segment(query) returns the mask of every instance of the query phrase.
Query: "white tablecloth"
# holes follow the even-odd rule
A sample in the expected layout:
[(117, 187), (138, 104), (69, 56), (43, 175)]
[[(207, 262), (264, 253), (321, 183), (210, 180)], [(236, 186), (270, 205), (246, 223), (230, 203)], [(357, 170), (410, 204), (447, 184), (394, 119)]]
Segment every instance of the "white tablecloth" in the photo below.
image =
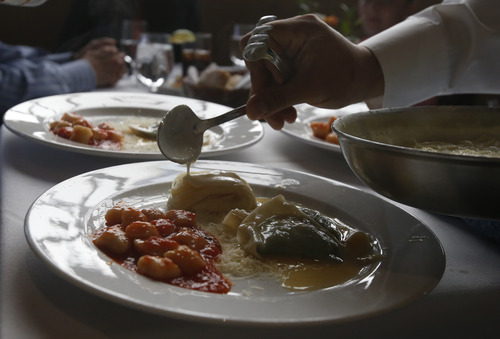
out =
[[(0, 273), (1, 290), (0, 337), (4, 339), (41, 338), (218, 338), (299, 338), (325, 336), (334, 338), (351, 337), (439, 337), (446, 338), (469, 337), (494, 337), (500, 322), (500, 246), (474, 232), (456, 218), (435, 215), (407, 207), (403, 207), (432, 229), (441, 242), (446, 253), (446, 269), (440, 283), (426, 296), (410, 304), (386, 313), (361, 320), (332, 325), (290, 328), (280, 327), (246, 327), (197, 323), (154, 315), (116, 304), (82, 290), (56, 275), (43, 264), (30, 249), (24, 235), (24, 217), (33, 201), (46, 190), (61, 181), (91, 170), (121, 164), (127, 161), (72, 153), (37, 144), (15, 135), (2, 126), (0, 133), (1, 201)], [(368, 190), (352, 173), (340, 153), (331, 152), (308, 145), (265, 126), (265, 135), (259, 144), (216, 158), (222, 160), (248, 162), (274, 167), (303, 171), (327, 177)]]

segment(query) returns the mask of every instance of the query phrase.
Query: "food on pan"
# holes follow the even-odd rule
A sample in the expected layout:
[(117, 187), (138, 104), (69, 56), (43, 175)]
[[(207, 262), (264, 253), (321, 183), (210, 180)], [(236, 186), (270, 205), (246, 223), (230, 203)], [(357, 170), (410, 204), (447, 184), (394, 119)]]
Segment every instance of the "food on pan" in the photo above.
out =
[(235, 173), (223, 171), (204, 172), (181, 174), (174, 180), (165, 211), (160, 209), (139, 210), (121, 203), (109, 209), (106, 215), (106, 226), (97, 230), (94, 236), (94, 244), (114, 260), (124, 266), (148, 277), (182, 287), (217, 293), (228, 293), (232, 284), (231, 280), (243, 277), (256, 277), (277, 280), (284, 288), (292, 290), (311, 290), (335, 286), (356, 278), (371, 265), (375, 265), (384, 257), (381, 245), (376, 238), (367, 233), (349, 226), (336, 218), (331, 218), (317, 211), (286, 200), (282, 194), (271, 198), (256, 198), (249, 184)]
[(60, 120), (50, 123), (50, 131), (59, 136), (69, 140), (88, 145), (92, 145), (107, 149), (120, 149), (123, 138), (123, 133), (114, 129), (112, 126), (107, 123), (101, 123), (97, 126), (94, 126), (80, 115), (73, 113), (65, 113)]
[(500, 141), (498, 138), (491, 136), (485, 136), (472, 140), (462, 140), (457, 142), (437, 141), (426, 141), (416, 142), (408, 146), (417, 149), (432, 152), (452, 154), (458, 155), (477, 156), (496, 157), (500, 157)]
[(310, 123), (310, 127), (313, 133), (313, 136), (323, 140), (327, 142), (335, 144), (339, 144), (338, 137), (334, 131), (333, 133), (332, 126), (333, 122), (338, 118), (332, 115), (327, 122), (321, 121), (314, 121)]

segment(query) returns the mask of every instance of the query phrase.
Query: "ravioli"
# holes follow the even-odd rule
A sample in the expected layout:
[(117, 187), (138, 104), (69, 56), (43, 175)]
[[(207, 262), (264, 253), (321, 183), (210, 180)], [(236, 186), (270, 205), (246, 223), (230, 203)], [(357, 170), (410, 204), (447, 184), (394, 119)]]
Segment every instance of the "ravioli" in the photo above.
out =
[(248, 253), (258, 258), (271, 257), (287, 257), (342, 262), (348, 257), (360, 261), (375, 259), (379, 254), (372, 244), (373, 242), (370, 236), (364, 232), (352, 228), (340, 222), (325, 216), (317, 211), (303, 207), (287, 201), (282, 195), (278, 195), (255, 209), (242, 221), (237, 230), (237, 240), (241, 247)]
[(234, 172), (220, 171), (212, 171), (208, 172), (184, 173), (178, 176), (172, 184), (171, 192), (171, 196), (167, 204), (168, 209), (178, 209), (187, 210), (195, 212), (206, 212), (210, 213), (227, 212), (235, 208), (251, 211), (257, 207), (257, 202), (253, 192), (248, 183)]

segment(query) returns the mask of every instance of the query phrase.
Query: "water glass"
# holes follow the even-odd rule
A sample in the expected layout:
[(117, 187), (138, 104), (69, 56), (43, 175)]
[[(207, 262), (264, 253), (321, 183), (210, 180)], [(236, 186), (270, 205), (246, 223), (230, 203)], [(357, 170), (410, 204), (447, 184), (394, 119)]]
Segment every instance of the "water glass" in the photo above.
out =
[(141, 37), (137, 50), (135, 66), (136, 75), (139, 82), (148, 87), (153, 92), (157, 92), (160, 87), (166, 82), (173, 68), (174, 60), (173, 48), (170, 42), (170, 35), (165, 33), (144, 33)]
[(235, 24), (233, 27), (233, 32), (230, 38), (230, 44), (229, 49), (230, 59), (234, 66), (238, 66), (245, 67), (245, 64), (239, 44), (242, 37), (246, 34), (252, 31), (255, 25), (249, 24)]
[(125, 54), (124, 60), (129, 66), (129, 70), (132, 72), (134, 68), (134, 61), (135, 59), (137, 46), (140, 39), (141, 35), (147, 31), (147, 22), (143, 21), (135, 20), (124, 20), (122, 23), (121, 29), (119, 46), (121, 51)]

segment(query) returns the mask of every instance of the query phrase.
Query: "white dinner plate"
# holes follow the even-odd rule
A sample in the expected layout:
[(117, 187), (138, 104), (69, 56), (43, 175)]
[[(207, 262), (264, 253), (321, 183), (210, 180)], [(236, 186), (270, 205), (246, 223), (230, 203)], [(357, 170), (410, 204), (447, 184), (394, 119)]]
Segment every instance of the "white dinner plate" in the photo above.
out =
[(341, 109), (327, 109), (319, 108), (306, 104), (295, 105), (297, 112), (297, 120), (291, 124), (286, 124), (281, 131), (290, 136), (308, 144), (321, 148), (337, 152), (341, 151), (339, 145), (328, 142), (314, 136), (310, 124), (313, 122), (328, 122), (329, 118), (333, 116), (340, 117), (344, 115), (369, 110), (365, 103), (352, 104)]
[[(178, 105), (183, 104), (189, 105), (200, 118), (208, 118), (222, 114), (233, 108), (205, 101), (182, 97), (147, 93), (92, 92), (52, 96), (31, 100), (15, 106), (7, 111), (4, 117), (4, 123), (11, 131), (21, 136), (40, 143), (54, 147), (71, 151), (101, 156), (150, 160), (164, 158), (155, 143), (146, 147), (129, 150), (108, 150), (71, 141), (55, 135), (50, 131), (49, 122), (59, 120), (65, 112), (75, 112), (81, 115), (95, 125), (104, 121), (109, 122), (115, 126), (132, 122), (135, 118), (152, 122), (160, 120), (168, 110)], [(251, 121), (246, 116), (234, 120), (210, 129), (213, 141), (202, 149), (201, 158), (219, 155), (252, 145), (260, 140), (264, 133), (262, 124), (256, 121)]]
[(118, 264), (110, 264), (110, 259), (94, 246), (90, 238), (97, 228), (103, 227), (104, 212), (120, 200), (138, 208), (165, 207), (171, 182), (178, 175), (185, 172), (186, 167), (167, 161), (158, 161), (135, 163), (101, 169), (71, 178), (51, 188), (32, 205), (25, 219), (25, 230), (28, 241), (33, 250), (49, 267), (72, 283), (95, 294), (122, 304), (163, 315), (195, 320), (225, 323), (262, 325), (266, 324), (295, 325), (337, 322), (361, 318), (394, 309), (417, 299), (429, 292), (439, 282), (445, 267), (445, 257), (439, 241), (429, 229), (418, 220), (390, 202), (373, 194), (325, 178), (288, 170), (270, 168), (244, 163), (202, 160), (193, 165), (192, 171), (217, 170), (234, 171), (249, 182), (257, 196), (272, 197), (281, 192), (286, 198), (340, 219), (375, 236), (380, 242), (384, 250), (385, 258), (343, 285), (312, 291), (291, 291), (284, 288), (274, 279), (250, 278), (233, 279), (232, 291), (225, 295), (194, 291), (151, 280), (124, 268)]

